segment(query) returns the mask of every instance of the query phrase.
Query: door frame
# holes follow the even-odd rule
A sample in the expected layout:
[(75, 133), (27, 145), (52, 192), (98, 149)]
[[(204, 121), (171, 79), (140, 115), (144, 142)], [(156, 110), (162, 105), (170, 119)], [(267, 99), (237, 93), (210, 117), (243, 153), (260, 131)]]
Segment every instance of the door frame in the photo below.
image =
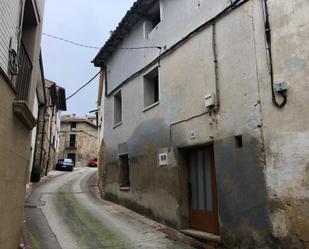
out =
[[(200, 150), (209, 150), (210, 156), (211, 173), (212, 185), (211, 183), (212, 191), (212, 206), (214, 214), (212, 214), (216, 217), (214, 227), (214, 231), (212, 232), (206, 231), (202, 231), (204, 232), (210, 233), (216, 235), (220, 235), (219, 216), (218, 207), (217, 194), (216, 171), (214, 153), (214, 146), (212, 142), (211, 144), (207, 144), (196, 146), (194, 146), (186, 148), (186, 167), (188, 179), (188, 191), (190, 193), (191, 198), (188, 198), (188, 204), (189, 210), (188, 208), (189, 225), (190, 229), (192, 229), (201, 231), (203, 230), (200, 229), (192, 228), (192, 210), (191, 201), (192, 195), (190, 187), (191, 187), (191, 180), (190, 159), (190, 153), (193, 151), (197, 152)], [(205, 167), (203, 167), (204, 177), (203, 175), (204, 183), (204, 188), (206, 183), (205, 178)], [(205, 163), (205, 159), (203, 156), (203, 163)]]

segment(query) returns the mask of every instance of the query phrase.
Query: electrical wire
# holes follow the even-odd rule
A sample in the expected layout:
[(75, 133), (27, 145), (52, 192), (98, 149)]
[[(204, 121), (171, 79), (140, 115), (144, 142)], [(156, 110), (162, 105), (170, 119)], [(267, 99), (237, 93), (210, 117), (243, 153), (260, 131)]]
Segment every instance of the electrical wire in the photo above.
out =
[(57, 36), (45, 33), (43, 33), (41, 34), (58, 40), (68, 43), (69, 43), (76, 46), (87, 48), (95, 49), (99, 50), (100, 48), (98, 47), (86, 45), (71, 41)]
[(276, 107), (281, 108), (283, 108), (287, 103), (287, 95), (286, 91), (287, 90), (278, 92), (282, 97), (283, 99), (281, 103), (279, 103), (276, 97), (274, 86), (274, 74), (273, 65), (272, 60), (273, 62), (272, 53), (272, 41), (270, 23), (269, 16), (269, 12), (268, 7), (267, 0), (264, 0), (264, 8), (263, 8), (265, 12), (264, 17), (265, 15), (265, 31), (267, 47), (269, 60), (269, 70), (271, 81), (272, 101)]
[[(51, 34), (45, 33), (43, 33), (41, 34), (52, 38), (55, 39), (80, 47), (94, 49), (99, 50), (102, 48), (98, 47), (92, 46), (79, 43), (62, 38)], [(162, 47), (158, 46), (143, 46), (141, 47), (121, 47), (118, 49), (125, 50), (132, 50), (149, 49), (162, 49)]]
[(121, 47), (118, 49), (123, 50), (131, 50), (146, 49), (160, 49), (161, 51), (162, 47), (158, 46), (145, 46), (143, 47)]
[(73, 97), (74, 96), (84, 88), (88, 85), (95, 79), (96, 79), (99, 74), (101, 73), (101, 70), (93, 76), (90, 80), (78, 89), (72, 94), (68, 97), (65, 99), (67, 100)]

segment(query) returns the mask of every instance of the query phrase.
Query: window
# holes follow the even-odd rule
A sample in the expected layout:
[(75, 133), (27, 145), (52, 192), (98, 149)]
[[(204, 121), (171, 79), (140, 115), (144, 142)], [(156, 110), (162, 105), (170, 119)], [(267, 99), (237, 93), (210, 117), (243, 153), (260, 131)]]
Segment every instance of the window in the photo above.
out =
[(129, 171), (129, 160), (128, 155), (123, 155), (119, 157), (119, 164), (120, 172), (119, 176), (120, 190), (125, 191), (126, 191), (130, 190), (130, 186)]
[(146, 108), (154, 104), (159, 102), (159, 80), (158, 67), (157, 67), (154, 69), (146, 75), (144, 77), (144, 107)]
[(122, 100), (121, 91), (117, 92), (114, 96), (114, 124), (115, 126), (121, 124), (122, 120)]
[(160, 5), (160, 1), (157, 1), (154, 5), (152, 9), (151, 8), (147, 14), (147, 16), (145, 22), (145, 37), (147, 37), (150, 32), (161, 22), (161, 16)]
[(243, 146), (243, 140), (241, 135), (237, 135), (239, 136), (235, 136), (235, 147), (238, 148), (242, 148)]
[(76, 130), (76, 122), (71, 122), (71, 130), (74, 130), (72, 131)]
[(76, 135), (72, 134), (71, 133), (70, 138), (69, 147), (75, 147), (76, 145)]
[(152, 24), (152, 28), (155, 28), (161, 21), (160, 5), (160, 1), (157, 1), (157, 2), (154, 6), (149, 12), (149, 18)]

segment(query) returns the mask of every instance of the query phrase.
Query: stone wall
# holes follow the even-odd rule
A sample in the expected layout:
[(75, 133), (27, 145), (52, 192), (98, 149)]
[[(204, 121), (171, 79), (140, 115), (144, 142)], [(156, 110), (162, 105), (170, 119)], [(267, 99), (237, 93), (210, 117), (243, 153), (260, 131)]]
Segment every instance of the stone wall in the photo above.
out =
[[(70, 122), (61, 122), (60, 136), (59, 153), (58, 157), (59, 159), (63, 158), (67, 158), (68, 153), (76, 153), (76, 167), (86, 167), (89, 161), (93, 159), (97, 158), (97, 128), (92, 124), (85, 122), (77, 122), (77, 126), (75, 131), (71, 131), (71, 127)], [(70, 139), (71, 134), (76, 134), (76, 148), (69, 148), (68, 146)]]

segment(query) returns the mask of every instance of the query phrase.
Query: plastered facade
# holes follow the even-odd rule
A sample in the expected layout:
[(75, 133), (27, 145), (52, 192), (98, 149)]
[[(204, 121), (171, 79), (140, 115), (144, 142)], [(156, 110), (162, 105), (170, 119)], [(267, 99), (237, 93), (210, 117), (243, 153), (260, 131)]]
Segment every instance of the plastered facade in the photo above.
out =
[[(187, 177), (183, 149), (213, 143), (215, 157), (220, 229), (220, 234), (224, 244), (233, 248), (306, 248), (308, 244), (309, 211), (308, 194), (309, 112), (307, 107), (308, 101), (308, 72), (309, 50), (306, 44), (309, 34), (309, 4), (306, 0), (288, 1), (269, 1), (269, 11), (272, 34), (274, 81), (285, 81), (289, 84), (287, 105), (282, 110), (272, 104), (271, 87), (264, 22), (265, 14), (262, 0), (250, 0), (215, 21), (215, 35), (211, 23), (149, 69), (139, 71), (165, 50), (117, 50), (106, 63), (107, 95), (104, 99), (104, 141), (105, 146), (104, 181), (106, 198), (116, 201), (165, 223), (181, 229), (188, 227)], [(229, 1), (166, 1), (161, 1), (162, 22), (145, 38), (142, 19), (126, 37), (121, 47), (160, 46), (167, 49), (194, 29), (214, 16), (229, 5)], [(159, 104), (144, 112), (143, 75), (159, 65)], [(130, 162), (130, 192), (121, 191), (119, 187), (119, 158), (120, 154), (128, 154)], [(117, 88), (122, 92), (122, 124), (114, 128), (114, 101), (112, 91)], [(204, 96), (219, 90), (219, 109), (217, 113), (200, 115), (205, 112)], [(167, 167), (159, 167), (157, 157), (162, 152), (168, 153), (169, 163)], [(216, 82), (213, 46), (215, 41), (218, 67)], [(235, 147), (235, 138), (242, 134), (243, 145), (241, 149)], [(190, 138), (191, 131), (195, 131), (195, 139)]]

